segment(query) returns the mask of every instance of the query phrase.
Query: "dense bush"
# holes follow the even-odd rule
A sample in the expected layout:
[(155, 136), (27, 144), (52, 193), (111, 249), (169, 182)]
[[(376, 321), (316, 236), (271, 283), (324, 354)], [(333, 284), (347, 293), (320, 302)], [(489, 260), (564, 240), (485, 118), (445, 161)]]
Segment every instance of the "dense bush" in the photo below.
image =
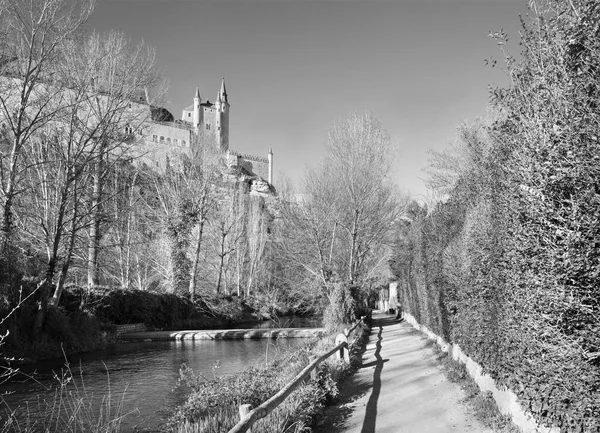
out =
[(69, 310), (62, 305), (58, 307), (48, 306), (45, 317), (44, 324), (39, 335), (34, 336), (34, 325), (37, 311), (40, 306), (40, 296), (34, 283), (23, 283), (20, 289), (7, 298), (3, 308), (2, 317), (6, 317), (9, 311), (17, 304), (19, 299), (24, 300), (8, 319), (0, 329), (2, 333), (9, 331), (2, 348), (6, 358), (14, 357), (17, 361), (58, 357), (72, 353), (97, 349), (103, 346), (106, 342), (106, 338), (96, 317), (88, 311), (77, 309)]
[(341, 282), (335, 282), (329, 296), (329, 303), (324, 311), (323, 320), (325, 327), (331, 332), (341, 325), (349, 324), (357, 320), (359, 313), (357, 304), (358, 292), (358, 288)]
[(149, 328), (165, 329), (204, 328), (211, 327), (224, 326), (230, 323), (248, 321), (255, 319), (253, 308), (244, 301), (236, 297), (220, 296), (198, 298), (193, 302), (188, 298), (171, 294), (132, 290), (109, 289), (97, 288), (90, 291), (82, 288), (72, 287), (64, 293), (60, 305), (69, 311), (77, 311), (82, 305), (102, 323), (118, 324), (145, 323)]
[(107, 342), (107, 333), (114, 331), (114, 325), (137, 323), (145, 323), (150, 329), (200, 329), (226, 326), (233, 323), (248, 322), (255, 320), (254, 309), (244, 301), (236, 297), (206, 297), (192, 302), (187, 298), (169, 294), (162, 294), (143, 291), (99, 288), (89, 290), (77, 287), (69, 287), (63, 293), (59, 307), (48, 306), (41, 334), (35, 337), (33, 329), (40, 298), (35, 283), (23, 283), (20, 295), (17, 291), (3, 298), (0, 308), (4, 318), (18, 301), (19, 295), (23, 299), (32, 294), (0, 328), (0, 332), (10, 331), (3, 347), (3, 352), (21, 358), (35, 358), (39, 359), (63, 356), (63, 352), (68, 354), (102, 348)]
[[(393, 269), (401, 284), (404, 307), (416, 318), (461, 347), (501, 384), (515, 391), (522, 405), (541, 423), (559, 426), (563, 432), (600, 431), (600, 220), (600, 108), (597, 103), (600, 92), (600, 39), (600, 6), (597, 2), (545, 0), (536, 3), (532, 22), (524, 22), (521, 61), (507, 57), (507, 68), (511, 78), (512, 87), (493, 91), (493, 112), (489, 120), (460, 129), (460, 140), (454, 150), (434, 158), (434, 185), (446, 195), (446, 200), (428, 212), (416, 211), (400, 229)], [(497, 34), (503, 46), (505, 35)]]

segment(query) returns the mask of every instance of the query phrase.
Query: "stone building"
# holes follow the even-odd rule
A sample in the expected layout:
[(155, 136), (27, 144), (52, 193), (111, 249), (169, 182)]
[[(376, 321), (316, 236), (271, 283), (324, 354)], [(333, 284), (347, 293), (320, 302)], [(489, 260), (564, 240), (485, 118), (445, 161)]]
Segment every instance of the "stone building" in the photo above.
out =
[(192, 104), (182, 110), (181, 119), (177, 119), (166, 109), (147, 106), (151, 111), (151, 121), (147, 130), (144, 134), (143, 160), (149, 165), (159, 169), (165, 167), (171, 161), (175, 160), (184, 152), (188, 152), (193, 144), (200, 136), (218, 146), (218, 150), (226, 155), (228, 166), (241, 169), (246, 175), (259, 177), (273, 184), (273, 154), (271, 149), (266, 157), (244, 154), (229, 148), (229, 126), (230, 106), (224, 80), (223, 80), (214, 103), (207, 100), (203, 101), (198, 88), (196, 88)]

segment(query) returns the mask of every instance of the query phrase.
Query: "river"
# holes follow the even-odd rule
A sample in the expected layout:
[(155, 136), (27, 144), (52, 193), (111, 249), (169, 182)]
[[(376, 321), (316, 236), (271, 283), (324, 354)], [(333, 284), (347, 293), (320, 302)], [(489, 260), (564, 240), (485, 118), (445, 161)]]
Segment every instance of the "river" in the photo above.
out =
[[(176, 385), (181, 365), (185, 363), (198, 373), (209, 379), (237, 372), (246, 367), (263, 363), (279, 351), (283, 351), (306, 344), (307, 340), (293, 338), (274, 340), (185, 340), (181, 341), (124, 343), (111, 346), (105, 350), (82, 354), (68, 359), (73, 380), (69, 387), (78, 386), (81, 392), (85, 388), (97, 412), (103, 397), (110, 394), (114, 402), (122, 402), (122, 413), (128, 414), (123, 421), (123, 433), (158, 428), (166, 419), (173, 408), (184, 401), (187, 395), (187, 390)], [(6, 406), (17, 411), (19, 419), (23, 419), (27, 411), (35, 417), (38, 412), (38, 399), (52, 402), (58, 379), (66, 369), (64, 361), (39, 363), (35, 367), (35, 381), (22, 376), (23, 381), (14, 381), (0, 386), (0, 393), (11, 393), (2, 397), (6, 403), (0, 412), (2, 418), (6, 418)], [(256, 327), (270, 326), (264, 322)], [(307, 325), (317, 326), (313, 321)], [(283, 323), (284, 327), (291, 323)]]

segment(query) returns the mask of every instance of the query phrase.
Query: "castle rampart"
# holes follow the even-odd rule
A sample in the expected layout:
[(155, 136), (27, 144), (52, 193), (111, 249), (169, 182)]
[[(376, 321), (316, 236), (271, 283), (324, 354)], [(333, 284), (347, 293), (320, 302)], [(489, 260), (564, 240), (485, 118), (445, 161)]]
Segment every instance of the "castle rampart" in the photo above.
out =
[(268, 164), (269, 162), (267, 158), (263, 157), (256, 156), (248, 154), (239, 153), (239, 152), (233, 150), (229, 150), (229, 154), (231, 155), (240, 157), (246, 160), (255, 162), (264, 163)]

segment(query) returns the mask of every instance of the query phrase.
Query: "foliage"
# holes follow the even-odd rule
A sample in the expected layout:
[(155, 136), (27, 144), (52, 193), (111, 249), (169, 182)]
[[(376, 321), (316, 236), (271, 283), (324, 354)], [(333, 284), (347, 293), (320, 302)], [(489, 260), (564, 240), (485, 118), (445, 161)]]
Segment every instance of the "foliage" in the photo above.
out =
[[(523, 21), (521, 60), (517, 61), (506, 53), (506, 68), (512, 83), (508, 89), (493, 89), (493, 110), (488, 119), (460, 129), (460, 139), (452, 153), (455, 158), (433, 157), (435, 187), (447, 196), (445, 201), (407, 221), (398, 233), (394, 271), (400, 280), (406, 309), (430, 328), (458, 344), (500, 384), (516, 392), (522, 405), (542, 424), (559, 426), (562, 432), (597, 431), (600, 427), (600, 341), (598, 336), (600, 312), (600, 256), (599, 171), (598, 120), (598, 62), (600, 47), (597, 36), (600, 8), (596, 2), (543, 0), (532, 3), (531, 18)], [(496, 33), (500, 45), (505, 47), (505, 34)]]
[(358, 319), (357, 294), (357, 288), (344, 283), (333, 283), (333, 288), (329, 296), (329, 303), (326, 308), (323, 317), (324, 324), (327, 330), (331, 332), (339, 328), (340, 325), (350, 324)]
[[(91, 290), (74, 287), (65, 288), (59, 307), (49, 306), (44, 324), (38, 337), (33, 337), (32, 330), (40, 298), (36, 285), (23, 285), (21, 299), (24, 299), (12, 313), (10, 318), (0, 324), (0, 333), (9, 332), (4, 340), (3, 353), (21, 358), (38, 359), (62, 357), (63, 353), (69, 354), (103, 348), (114, 335), (114, 325), (136, 323), (145, 323), (149, 329), (201, 329), (227, 326), (231, 323), (249, 322), (255, 320), (254, 309), (241, 299), (234, 297), (207, 297), (203, 300), (191, 301), (187, 298), (169, 294), (162, 294), (135, 290), (105, 289), (99, 288)], [(6, 304), (0, 313), (7, 317), (10, 308), (17, 305), (19, 299), (18, 294)]]
[(477, 385), (469, 375), (464, 364), (454, 360), (445, 353), (442, 363), (446, 375), (450, 381), (458, 383), (466, 394), (465, 399), (462, 401), (467, 404), (472, 408), (475, 415), (485, 426), (491, 428), (494, 433), (519, 433), (520, 431), (512, 422), (509, 416), (500, 414), (491, 392), (482, 393)]
[[(209, 432), (225, 432), (232, 428), (239, 420), (238, 406), (242, 404), (250, 404), (255, 408), (276, 393), (308, 364), (310, 355), (328, 350), (333, 344), (333, 338), (329, 337), (309, 344), (300, 349), (282, 354), (263, 366), (251, 367), (235, 375), (223, 377), (216, 377), (212, 380), (194, 374), (192, 370), (185, 366), (180, 371), (180, 384), (190, 387), (192, 392), (188, 400), (178, 408), (169, 423), (171, 431), (182, 433)], [(338, 364), (336, 360), (330, 358), (319, 365), (316, 380), (306, 382), (295, 391), (267, 417), (258, 421), (252, 428), (252, 432), (295, 432), (310, 431), (311, 426), (315, 425), (323, 406), (330, 403), (339, 395), (338, 384), (342, 377), (348, 373), (350, 366)], [(359, 350), (364, 340), (359, 338), (359, 344), (351, 347), (351, 364), (359, 363)], [(369, 335), (361, 329), (362, 336)]]
[(163, 294), (143, 291), (129, 290), (94, 289), (90, 291), (79, 288), (72, 288), (64, 304), (76, 308), (81, 302), (81, 298), (85, 297), (86, 308), (102, 323), (118, 324), (145, 323), (149, 328), (164, 329), (208, 328), (218, 326), (223, 326), (230, 322), (238, 322), (249, 321), (253, 319), (253, 309), (242, 300), (234, 297), (207, 297), (203, 299), (197, 299), (193, 302), (187, 298), (167, 293)]

